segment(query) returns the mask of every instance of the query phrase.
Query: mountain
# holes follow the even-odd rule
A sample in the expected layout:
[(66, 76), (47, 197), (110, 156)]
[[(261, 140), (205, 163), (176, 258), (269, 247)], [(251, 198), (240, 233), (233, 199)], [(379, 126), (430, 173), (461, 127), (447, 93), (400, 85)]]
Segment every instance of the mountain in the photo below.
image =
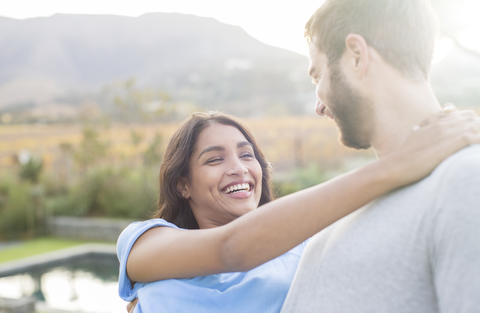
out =
[[(117, 94), (125, 95), (125, 82), (134, 80), (136, 91), (152, 90), (166, 94), (165, 99), (176, 104), (182, 118), (195, 109), (212, 109), (226, 111), (239, 116), (254, 116), (300, 114), (312, 111), (315, 95), (306, 71), (308, 64), (307, 57), (290, 51), (270, 46), (256, 40), (239, 27), (225, 24), (211, 18), (173, 13), (150, 13), (137, 17), (130, 17), (106, 15), (81, 15), (59, 14), (48, 17), (19, 20), (0, 17), (0, 123), (4, 113), (20, 116), (17, 120), (34, 120), (40, 118), (55, 120), (68, 116), (73, 119), (81, 108), (92, 106), (113, 116), (115, 110), (114, 99)], [(460, 107), (480, 106), (480, 58), (469, 55), (457, 48), (452, 50), (446, 58), (432, 67), (432, 85), (441, 102), (452, 101)]]
[[(136, 18), (123, 16), (58, 14), (48, 17), (19, 20), (0, 17), (0, 110), (4, 111), (58, 104), (74, 106), (87, 99), (95, 99), (102, 89), (116, 81), (124, 81), (133, 77), (140, 88), (156, 88), (169, 94), (171, 101), (182, 103), (192, 103), (199, 107), (224, 110), (243, 116), (283, 113), (304, 113), (307, 105), (311, 106), (314, 96), (306, 71), (308, 60), (305, 56), (286, 50), (267, 45), (253, 38), (238, 26), (227, 25), (214, 19), (174, 13), (149, 13)], [(99, 103), (99, 105), (109, 107), (109, 103)]]

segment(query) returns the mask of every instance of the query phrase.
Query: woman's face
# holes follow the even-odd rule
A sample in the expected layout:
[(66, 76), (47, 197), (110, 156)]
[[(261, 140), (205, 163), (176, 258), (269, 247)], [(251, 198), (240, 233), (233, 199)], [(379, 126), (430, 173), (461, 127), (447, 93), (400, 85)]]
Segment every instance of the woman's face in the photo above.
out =
[(198, 137), (194, 151), (190, 160), (190, 169), (189, 178), (183, 187), (182, 194), (188, 201), (200, 228), (208, 228), (223, 225), (248, 212), (257, 208), (261, 196), (262, 186), (262, 171), (259, 163), (254, 156), (254, 151), (252, 146), (236, 127), (213, 123), (202, 131)]

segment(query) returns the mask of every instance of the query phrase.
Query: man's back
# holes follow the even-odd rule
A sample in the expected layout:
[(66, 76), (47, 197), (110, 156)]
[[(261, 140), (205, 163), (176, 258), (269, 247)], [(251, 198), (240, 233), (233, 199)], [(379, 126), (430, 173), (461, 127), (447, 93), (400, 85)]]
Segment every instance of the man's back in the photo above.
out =
[(473, 146), (459, 152), (442, 163), (430, 176), (418, 183), (398, 190), (380, 198), (343, 219), (317, 235), (311, 240), (303, 256), (293, 284), (282, 309), (282, 313), (303, 312), (480, 312), (480, 146)]

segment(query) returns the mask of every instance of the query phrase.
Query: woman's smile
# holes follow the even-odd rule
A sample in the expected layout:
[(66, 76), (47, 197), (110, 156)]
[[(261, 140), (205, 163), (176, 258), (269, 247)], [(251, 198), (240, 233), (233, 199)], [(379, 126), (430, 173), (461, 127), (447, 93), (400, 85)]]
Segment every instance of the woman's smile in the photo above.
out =
[(236, 199), (243, 199), (251, 197), (253, 194), (254, 184), (249, 181), (245, 181), (241, 180), (243, 181), (236, 181), (231, 183), (222, 189), (222, 193), (229, 197)]

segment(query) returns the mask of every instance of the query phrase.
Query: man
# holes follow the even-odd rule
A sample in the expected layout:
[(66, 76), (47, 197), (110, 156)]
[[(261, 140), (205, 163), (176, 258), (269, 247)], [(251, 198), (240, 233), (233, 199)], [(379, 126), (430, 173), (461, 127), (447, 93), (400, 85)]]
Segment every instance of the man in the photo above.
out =
[[(282, 309), (282, 313), (335, 312), (413, 312), (417, 313), (442, 312), (480, 312), (480, 145), (463, 149), (445, 161), (428, 177), (417, 183), (383, 196), (341, 220), (313, 237), (304, 253), (292, 286)], [(421, 0), (326, 0), (305, 26), (310, 49), (310, 73), (317, 87), (316, 114), (333, 118), (340, 129), (340, 140), (347, 146), (362, 149), (372, 146), (380, 158), (399, 148), (415, 126), (425, 119), (438, 113), (441, 109), (427, 79), (433, 52), (436, 28), (436, 18), (429, 4)]]

